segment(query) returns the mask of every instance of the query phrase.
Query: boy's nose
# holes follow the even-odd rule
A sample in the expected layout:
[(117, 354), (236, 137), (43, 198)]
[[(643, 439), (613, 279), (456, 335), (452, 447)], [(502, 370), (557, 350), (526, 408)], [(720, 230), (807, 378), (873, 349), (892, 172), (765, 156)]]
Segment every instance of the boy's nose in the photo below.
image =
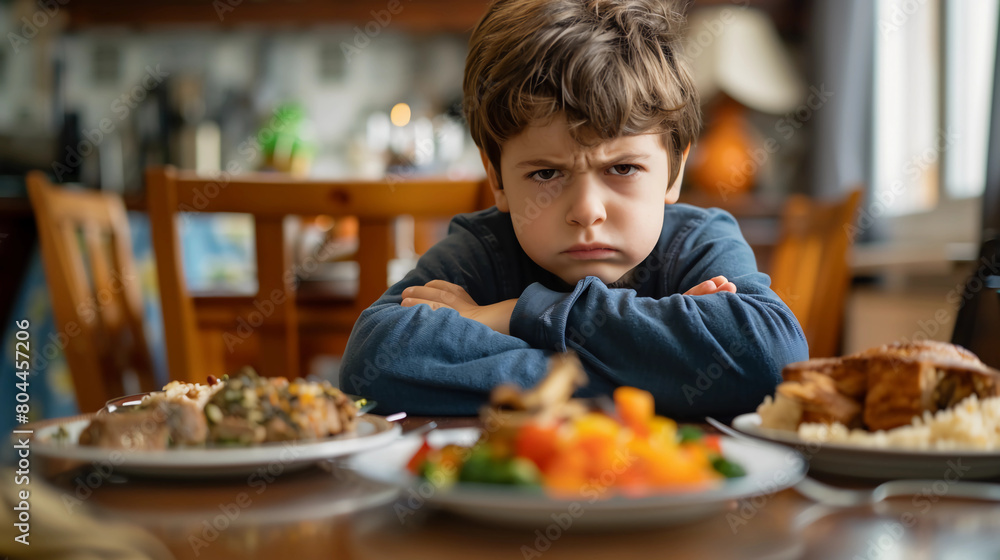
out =
[(596, 179), (584, 176), (578, 179), (572, 187), (572, 197), (571, 204), (567, 212), (567, 222), (571, 225), (576, 225), (587, 227), (598, 225), (606, 219), (607, 215), (605, 205), (602, 197), (600, 184)]

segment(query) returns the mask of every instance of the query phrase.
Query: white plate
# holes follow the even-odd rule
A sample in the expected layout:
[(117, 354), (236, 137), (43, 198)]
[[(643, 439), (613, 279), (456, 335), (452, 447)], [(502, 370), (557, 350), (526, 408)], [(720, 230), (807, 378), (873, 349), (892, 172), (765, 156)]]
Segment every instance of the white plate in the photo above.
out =
[(765, 440), (793, 447), (809, 461), (811, 470), (827, 473), (873, 479), (908, 479), (951, 480), (957, 476), (963, 479), (984, 479), (1000, 477), (1000, 453), (984, 451), (926, 451), (899, 449), (881, 449), (849, 444), (804, 442), (794, 432), (759, 427), (762, 421), (757, 413), (739, 415), (731, 422), (734, 428), (749, 435)]
[[(732, 500), (773, 493), (793, 485), (804, 477), (806, 466), (804, 459), (795, 451), (764, 443), (745, 442), (723, 437), (721, 443), (726, 457), (741, 464), (747, 471), (747, 476), (727, 480), (717, 488), (687, 493), (659, 494), (641, 498), (618, 496), (600, 499), (583, 496), (578, 500), (553, 498), (538, 490), (498, 485), (459, 483), (447, 490), (440, 490), (426, 480), (410, 475), (404, 467), (421, 444), (420, 438), (405, 438), (387, 447), (356, 455), (347, 463), (361, 474), (377, 481), (397, 485), (405, 489), (394, 510), (401, 519), (427, 503), (471, 518), (493, 523), (545, 529), (549, 524), (558, 523), (566, 530), (568, 524), (581, 529), (621, 529), (682, 523), (696, 520), (724, 511)], [(435, 447), (450, 443), (470, 445), (480, 436), (477, 429), (434, 430), (429, 437), (430, 444)]]
[[(321, 440), (272, 443), (248, 447), (212, 448), (177, 448), (160, 451), (141, 451), (115, 450), (76, 444), (79, 434), (89, 423), (89, 419), (79, 419), (47, 426), (35, 432), (31, 450), (45, 457), (94, 463), (95, 468), (128, 474), (168, 477), (192, 477), (249, 475), (264, 469), (274, 475), (289, 470), (305, 467), (316, 462), (367, 450), (387, 444), (398, 438), (401, 426), (389, 422), (380, 416), (367, 415), (359, 417), (355, 433), (335, 436)], [(52, 437), (61, 427), (67, 431), (68, 437), (60, 442)]]

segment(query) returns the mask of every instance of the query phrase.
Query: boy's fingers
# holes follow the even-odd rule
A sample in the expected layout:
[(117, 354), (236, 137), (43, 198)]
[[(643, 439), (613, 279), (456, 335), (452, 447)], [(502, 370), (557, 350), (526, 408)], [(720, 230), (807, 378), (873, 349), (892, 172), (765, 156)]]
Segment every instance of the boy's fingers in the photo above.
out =
[(707, 280), (686, 291), (684, 295), (706, 295), (712, 293), (716, 290), (716, 284), (711, 280)]
[(713, 282), (716, 287), (720, 287), (720, 288), (727, 283), (728, 283), (728, 281), (726, 277), (721, 275), (713, 278), (709, 281)]
[(436, 279), (428, 282), (423, 285), (426, 287), (432, 287), (445, 290), (449, 290), (460, 287), (452, 283), (440, 279)]
[(415, 298), (406, 298), (402, 300), (401, 305), (405, 307), (413, 307), (422, 304), (428, 305), (433, 310), (444, 308), (448, 308), (451, 309), (451, 307), (441, 302)]
[(474, 303), (473, 301), (465, 289), (458, 285), (442, 280), (433, 280), (423, 285), (426, 287), (438, 289), (451, 294), (468, 303)]
[(701, 295), (711, 295), (723, 291), (733, 293), (737, 293), (737, 288), (735, 284), (729, 281), (723, 276), (718, 276), (702, 282), (683, 294), (696, 296)]
[(449, 292), (456, 294), (464, 294), (468, 293), (460, 286), (443, 280), (433, 280), (423, 285), (426, 287), (434, 288)]
[(432, 301), (437, 301), (445, 303), (454, 303), (457, 299), (456, 294), (435, 287), (417, 286), (411, 286), (403, 290), (402, 295), (405, 298), (409, 298)]

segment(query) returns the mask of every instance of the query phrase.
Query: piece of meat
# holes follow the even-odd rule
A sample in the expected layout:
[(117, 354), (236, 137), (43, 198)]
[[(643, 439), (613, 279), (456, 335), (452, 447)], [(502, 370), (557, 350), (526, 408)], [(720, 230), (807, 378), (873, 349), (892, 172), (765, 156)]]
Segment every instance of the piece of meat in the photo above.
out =
[(284, 378), (261, 378), (250, 369), (245, 369), (237, 376), (205, 385), (177, 382), (168, 383), (162, 391), (150, 393), (137, 405), (120, 409), (116, 412), (98, 414), (80, 437), (80, 444), (114, 448), (161, 449), (178, 446), (229, 445), (252, 445), (265, 442), (323, 438), (355, 429), (357, 418), (357, 408), (352, 400), (327, 382), (315, 383), (298, 380), (291, 382)]
[(867, 389), (867, 372), (862, 365), (852, 363), (845, 359), (837, 358), (818, 358), (786, 365), (782, 371), (783, 381), (801, 381), (806, 373), (822, 374), (832, 379), (838, 391), (849, 398), (859, 400), (863, 398)]
[(163, 450), (168, 447), (170, 436), (165, 414), (163, 409), (155, 408), (144, 410), (126, 410), (121, 412), (97, 414), (81, 434), (79, 440), (80, 445), (94, 446), (114, 449), (140, 451)]
[(845, 419), (855, 423), (854, 404), (861, 403), (861, 420), (869, 430), (887, 430), (911, 423), (914, 417), (952, 407), (973, 394), (983, 398), (1000, 395), (1000, 372), (985, 365), (971, 352), (959, 346), (937, 341), (915, 341), (886, 344), (841, 358), (816, 359), (790, 364), (781, 371), (784, 381), (778, 388), (777, 395), (803, 406), (801, 422), (818, 421), (828, 423), (836, 421), (852, 426)]
[(862, 418), (862, 408), (861, 403), (841, 393), (831, 377), (819, 373), (806, 371), (802, 374), (799, 381), (784, 382), (777, 387), (778, 395), (792, 400), (800, 405), (802, 410), (800, 423), (822, 423), (827, 424), (840, 423), (850, 428), (860, 427)]
[(974, 393), (982, 399), (1000, 395), (1000, 372), (961, 355), (957, 360), (955, 352), (946, 352), (941, 355), (931, 352), (924, 351), (901, 354), (869, 354), (864, 360), (870, 376), (864, 410), (864, 421), (869, 430), (886, 430), (912, 423), (913, 417), (920, 417), (925, 411), (933, 412), (953, 406)]
[(173, 445), (204, 445), (208, 436), (208, 425), (202, 405), (192, 401), (169, 402), (168, 424)]

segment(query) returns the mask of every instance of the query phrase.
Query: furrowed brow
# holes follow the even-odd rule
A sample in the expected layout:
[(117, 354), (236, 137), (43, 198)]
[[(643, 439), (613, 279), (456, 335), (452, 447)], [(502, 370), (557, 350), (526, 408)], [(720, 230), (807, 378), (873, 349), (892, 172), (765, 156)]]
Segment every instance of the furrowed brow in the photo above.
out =
[[(629, 152), (615, 155), (602, 161), (599, 166), (605, 167), (619, 163), (637, 161), (644, 161), (650, 158), (650, 154)], [(523, 161), (516, 164), (514, 168), (553, 168), (560, 169), (566, 166), (564, 163), (552, 160), (543, 159), (536, 159)]]
[(639, 161), (644, 161), (650, 158), (649, 154), (641, 153), (622, 153), (606, 159), (599, 166), (605, 167), (622, 163), (627, 163)]
[(532, 160), (523, 161), (515, 165), (515, 168), (560, 168), (563, 164), (554, 161), (543, 159), (536, 159)]

